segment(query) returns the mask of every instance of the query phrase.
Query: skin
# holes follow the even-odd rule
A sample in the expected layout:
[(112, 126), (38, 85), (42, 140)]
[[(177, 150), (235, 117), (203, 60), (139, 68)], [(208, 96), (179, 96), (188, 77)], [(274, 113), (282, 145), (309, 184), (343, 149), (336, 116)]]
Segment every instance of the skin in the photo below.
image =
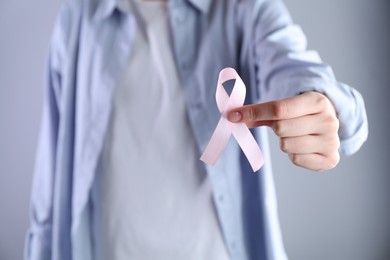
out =
[(266, 126), (271, 127), (280, 140), (280, 149), (289, 155), (290, 160), (296, 165), (314, 171), (324, 171), (333, 168), (338, 164), (340, 157), (338, 150), (340, 145), (338, 133), (339, 123), (334, 106), (326, 96), (317, 92), (306, 92), (297, 96), (291, 97), (285, 99), (240, 107), (229, 112), (228, 118), (232, 123), (245, 122), (250, 128), (262, 126)]
[[(333, 105), (325, 95), (317, 92), (306, 92), (300, 95), (280, 100), (245, 106), (233, 110), (228, 114), (228, 118), (232, 123), (244, 122), (251, 128), (262, 126), (266, 126), (271, 127), (280, 140), (280, 149), (289, 155), (290, 160), (296, 165), (314, 171), (324, 171), (335, 167), (339, 163), (340, 157), (338, 150), (340, 146), (338, 133), (339, 123), (336, 112)], [(151, 2), (156, 1), (162, 1), (166, 2), (168, 0), (147, 0)]]

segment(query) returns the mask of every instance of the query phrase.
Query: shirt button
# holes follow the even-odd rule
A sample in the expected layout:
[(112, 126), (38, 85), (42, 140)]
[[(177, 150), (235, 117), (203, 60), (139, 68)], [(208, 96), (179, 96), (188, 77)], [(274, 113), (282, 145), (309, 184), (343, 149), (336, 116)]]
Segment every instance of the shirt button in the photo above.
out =
[(218, 198), (218, 200), (221, 204), (224, 200), (224, 196), (223, 195), (219, 195)]

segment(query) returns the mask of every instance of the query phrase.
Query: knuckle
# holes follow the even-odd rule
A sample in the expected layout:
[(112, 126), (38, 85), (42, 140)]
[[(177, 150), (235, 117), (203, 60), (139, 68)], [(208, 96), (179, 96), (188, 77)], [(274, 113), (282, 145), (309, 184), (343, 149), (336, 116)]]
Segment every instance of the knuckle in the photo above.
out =
[(288, 115), (289, 110), (289, 106), (287, 102), (277, 102), (273, 104), (271, 108), (272, 110), (272, 114), (277, 118), (283, 118), (287, 115)]
[(340, 156), (338, 152), (335, 152), (335, 153), (328, 157), (328, 165), (329, 169), (335, 168), (338, 164), (340, 160)]
[(317, 93), (316, 98), (316, 102), (317, 106), (318, 106), (323, 109), (327, 108), (328, 104), (329, 106), (329, 101), (327, 97), (324, 95), (320, 93)]
[(337, 133), (339, 129), (340, 125), (340, 122), (337, 117), (334, 116), (333, 125), (334, 127), (334, 131)]
[(330, 127), (333, 132), (338, 132), (339, 126), (339, 122), (337, 118), (333, 117), (331, 117), (330, 121), (329, 125), (330, 123)]
[(288, 140), (285, 138), (280, 138), (280, 148), (283, 152), (287, 153), (288, 151)]
[(334, 168), (339, 164), (340, 160), (340, 154), (337, 152), (334, 153), (326, 157), (326, 165), (322, 171), (329, 170)]
[(297, 166), (301, 166), (302, 164), (302, 162), (301, 157), (295, 154), (294, 154), (290, 157), (292, 162), (292, 163)]
[(274, 121), (273, 129), (276, 135), (281, 136), (279, 137), (284, 136), (284, 124), (280, 121), (276, 121), (275, 123)]
[(337, 151), (339, 149), (341, 145), (340, 140), (339, 138), (335, 138), (335, 147)]
[(337, 117), (333, 115), (329, 114), (329, 116), (328, 114), (324, 120), (324, 121), (328, 129), (333, 133), (338, 132), (339, 128), (339, 121)]
[(332, 136), (328, 141), (328, 149), (332, 152), (337, 151), (339, 149), (340, 145), (340, 138), (339, 140), (338, 136)]

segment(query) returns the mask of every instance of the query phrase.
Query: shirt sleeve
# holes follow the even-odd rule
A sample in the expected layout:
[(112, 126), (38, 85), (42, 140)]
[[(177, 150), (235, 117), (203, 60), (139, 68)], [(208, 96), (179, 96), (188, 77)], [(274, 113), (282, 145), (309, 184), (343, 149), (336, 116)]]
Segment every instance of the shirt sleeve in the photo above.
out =
[(30, 206), (30, 225), (26, 235), (25, 243), (24, 258), (30, 260), (43, 260), (52, 259), (51, 248), (53, 201), (57, 150), (57, 143), (60, 120), (60, 110), (59, 99), (61, 84), (61, 75), (59, 66), (60, 62), (59, 59), (63, 32), (66, 27), (65, 15), (63, 11), (63, 8), (56, 23), (52, 37), (47, 61), (45, 90), (41, 126), (39, 138), (32, 186), (32, 190)]
[(253, 40), (253, 48), (257, 85), (264, 100), (275, 100), (309, 91), (315, 91), (325, 94), (334, 104), (340, 122), (339, 135), (341, 143), (340, 152), (345, 155), (349, 155), (355, 153), (367, 139), (368, 133), (368, 125), (364, 102), (360, 93), (351, 87), (336, 80), (331, 67), (323, 63), (317, 52), (307, 49), (307, 40), (300, 27), (294, 24), (287, 9), (281, 0), (256, 0), (251, 2), (250, 18), (253, 25), (250, 32)]

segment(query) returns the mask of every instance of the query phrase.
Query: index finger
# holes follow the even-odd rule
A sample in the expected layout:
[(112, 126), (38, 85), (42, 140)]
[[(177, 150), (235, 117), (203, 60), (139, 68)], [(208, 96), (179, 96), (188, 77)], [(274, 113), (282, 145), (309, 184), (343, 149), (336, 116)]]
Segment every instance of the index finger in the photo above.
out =
[(295, 118), (311, 114), (315, 114), (321, 112), (325, 101), (326, 101), (326, 97), (322, 94), (314, 92), (308, 92), (295, 96), (279, 100), (245, 106), (231, 110), (228, 115), (228, 119), (232, 122), (246, 122), (246, 123), (258, 121), (279, 120)]

